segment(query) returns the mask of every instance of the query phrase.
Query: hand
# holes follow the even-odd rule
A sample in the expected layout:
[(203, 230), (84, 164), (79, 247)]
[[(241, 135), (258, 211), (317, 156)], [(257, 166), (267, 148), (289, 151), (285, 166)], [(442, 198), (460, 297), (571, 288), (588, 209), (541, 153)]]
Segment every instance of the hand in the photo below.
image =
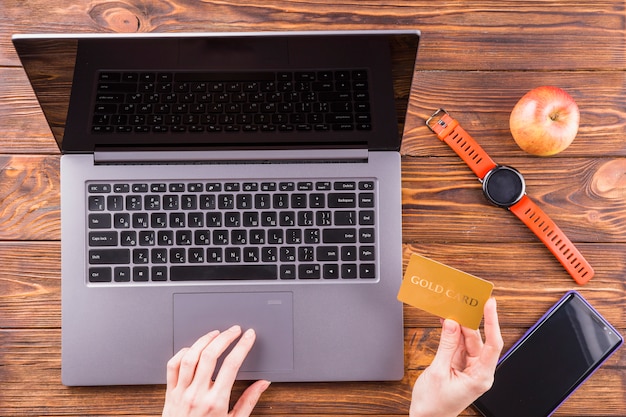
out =
[(410, 413), (410, 417), (456, 417), (475, 400), (490, 388), (493, 383), (495, 370), (503, 345), (499, 326), (495, 299), (491, 298), (484, 306), (484, 325), (485, 339), (484, 343), (478, 330), (472, 330), (461, 326), (454, 321), (448, 319), (444, 321), (438, 350), (432, 363), (420, 376), (414, 384)]
[(255, 332), (251, 329), (246, 331), (225, 359), (214, 381), (212, 379), (218, 359), (222, 354), (241, 334), (241, 327), (235, 326), (222, 333), (213, 331), (198, 339), (191, 347), (180, 350), (167, 364), (167, 386), (163, 417), (211, 417), (222, 416), (245, 417), (249, 416), (262, 394), (269, 387), (270, 381), (257, 381), (246, 389), (229, 413), (229, 404), (231, 392), (237, 373), (255, 341)]

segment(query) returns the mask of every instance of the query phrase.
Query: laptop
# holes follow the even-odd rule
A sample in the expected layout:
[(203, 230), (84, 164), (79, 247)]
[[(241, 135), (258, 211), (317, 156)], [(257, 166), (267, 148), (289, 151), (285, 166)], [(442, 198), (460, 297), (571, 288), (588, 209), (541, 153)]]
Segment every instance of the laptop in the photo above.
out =
[(242, 366), (238, 379), (282, 381), (353, 381), (402, 379), (404, 371), (402, 304), (395, 299), (402, 279), (400, 147), (420, 35), (418, 31), (342, 31), (330, 32), (14, 35), (13, 43), (61, 151), (62, 295), (62, 383), (68, 385), (165, 384), (165, 364), (173, 354), (213, 329), (224, 330), (234, 324), (256, 329), (257, 342)]

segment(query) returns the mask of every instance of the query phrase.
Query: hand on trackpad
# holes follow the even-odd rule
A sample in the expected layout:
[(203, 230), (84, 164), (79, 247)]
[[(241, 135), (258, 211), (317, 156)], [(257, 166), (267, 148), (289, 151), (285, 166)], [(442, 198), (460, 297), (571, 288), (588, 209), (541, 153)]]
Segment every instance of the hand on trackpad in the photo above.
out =
[(254, 328), (256, 335), (256, 341), (240, 370), (241, 379), (257, 379), (254, 373), (288, 372), (293, 370), (293, 313), (292, 292), (262, 292), (260, 293), (198, 293), (174, 294), (174, 321), (174, 352), (191, 345), (201, 336), (212, 330), (225, 330), (234, 325), (240, 325), (242, 329)]

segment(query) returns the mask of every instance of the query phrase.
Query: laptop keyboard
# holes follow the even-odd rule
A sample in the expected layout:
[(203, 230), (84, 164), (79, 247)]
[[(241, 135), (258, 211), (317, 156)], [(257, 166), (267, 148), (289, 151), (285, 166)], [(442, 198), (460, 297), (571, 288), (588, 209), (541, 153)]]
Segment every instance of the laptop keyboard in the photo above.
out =
[(88, 229), (88, 280), (93, 283), (118, 283), (233, 280), (257, 280), (283, 282), (287, 280), (324, 280), (336, 282), (375, 280), (377, 276), (377, 249), (375, 227), (375, 179), (340, 179), (332, 181), (266, 181), (260, 180), (233, 182), (88, 182), (87, 187)]
[(147, 133), (151, 132), (164, 133), (274, 132), (313, 131), (363, 131), (372, 130), (368, 88), (368, 75), (366, 70), (341, 70), (337, 71), (258, 72), (213, 73), (209, 72), (123, 72), (110, 71), (99, 73), (96, 100), (91, 127), (93, 133), (112, 134)]

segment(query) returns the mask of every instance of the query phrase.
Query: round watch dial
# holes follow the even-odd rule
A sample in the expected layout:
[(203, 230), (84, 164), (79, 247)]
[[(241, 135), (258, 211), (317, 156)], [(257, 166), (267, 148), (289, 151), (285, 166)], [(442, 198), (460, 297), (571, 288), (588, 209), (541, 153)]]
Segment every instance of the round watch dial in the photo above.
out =
[(507, 208), (515, 204), (521, 199), (525, 192), (525, 183), (523, 177), (518, 171), (511, 167), (503, 166), (497, 166), (486, 175), (483, 181), (483, 191), (486, 197), (494, 204), (501, 207)]

